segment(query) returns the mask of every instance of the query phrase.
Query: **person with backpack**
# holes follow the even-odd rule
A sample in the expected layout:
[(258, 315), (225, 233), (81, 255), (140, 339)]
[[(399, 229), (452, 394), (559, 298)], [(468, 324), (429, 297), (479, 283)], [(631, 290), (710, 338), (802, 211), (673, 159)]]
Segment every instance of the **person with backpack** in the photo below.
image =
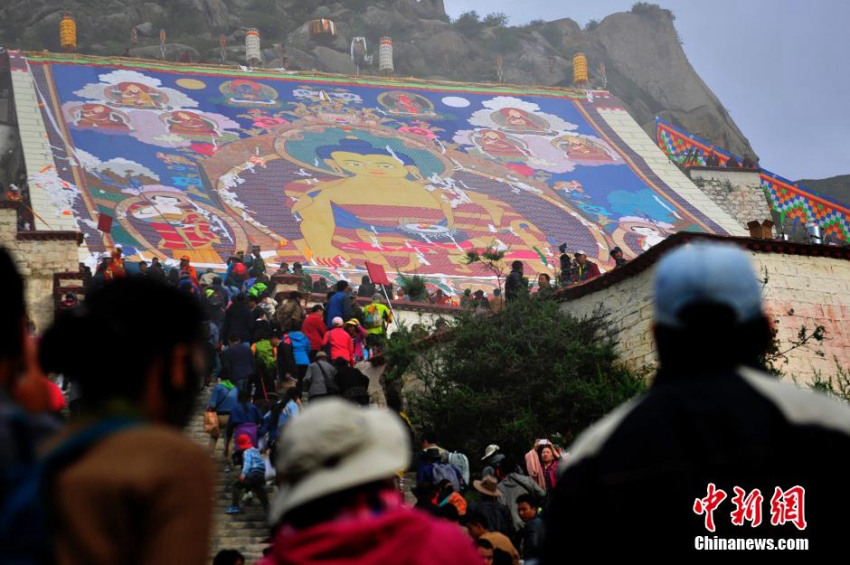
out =
[(266, 515), (269, 511), (269, 501), (265, 483), (265, 462), (251, 437), (247, 434), (237, 435), (236, 446), (242, 453), (242, 465), (240, 474), (232, 485), (232, 504), (224, 512), (229, 515), (238, 514), (244, 512), (239, 503), (244, 491), (250, 491), (259, 499)]
[(225, 278), (224, 285), (231, 290), (231, 298), (242, 291), (242, 287), (248, 277), (248, 269), (244, 263), (241, 255), (237, 255), (229, 259), (229, 264)]
[(255, 245), (252, 249), (252, 254), (250, 257), (250, 264), (248, 269), (248, 273), (251, 278), (258, 278), (266, 273), (266, 266), (264, 260), (261, 255), (259, 246)]
[(388, 327), (393, 321), (392, 311), (384, 303), (384, 299), (383, 295), (379, 293), (372, 294), (372, 302), (363, 309), (364, 315), (364, 326), (368, 334), (367, 339), (367, 344), (373, 348), (382, 348), (386, 342), (386, 335)]
[(210, 316), (220, 327), (224, 320), (225, 310), (229, 301), (229, 297), (227, 292), (222, 284), (222, 279), (218, 276), (214, 276), (212, 280), (212, 284), (204, 290), (204, 295), (209, 306), (210, 310)]
[(288, 297), (277, 309), (275, 316), (278, 327), (285, 332), (291, 331), (294, 322), (303, 322), (305, 315), (304, 309), (301, 303), (301, 296), (299, 292), (293, 290)]
[[(226, 433), (231, 411), (237, 406), (239, 390), (227, 377), (214, 387), (205, 411), (216, 414), (215, 423), (215, 427), (207, 431), (211, 437), (209, 443), (210, 451), (214, 452), (219, 438), (222, 434), (226, 436)], [(224, 453), (225, 462), (230, 461), (230, 442), (225, 438)], [(210, 417), (211, 422), (214, 419)]]
[(536, 500), (543, 500), (546, 494), (545, 489), (540, 486), (534, 479), (527, 475), (517, 472), (510, 472), (505, 478), (498, 483), (498, 488), (502, 495), (502, 499), (511, 513), (513, 526), (515, 532), (519, 532), (525, 524), (519, 513), (517, 502), (520, 496), (534, 496)]
[(310, 354), (312, 350), (310, 339), (301, 331), (302, 323), (299, 321), (293, 323), (291, 331), (287, 334), (291, 343), (292, 347), (293, 360), (295, 365), (293, 375), (301, 383), (310, 363)]
[(258, 437), (259, 425), (262, 421), (263, 417), (259, 409), (251, 401), (250, 393), (246, 390), (240, 390), (238, 394), (238, 401), (231, 411), (227, 427), (226, 437), (227, 441), (242, 434), (247, 434), (250, 438), (253, 444), (257, 443)]
[(339, 394), (339, 389), (335, 381), (336, 369), (329, 361), (326, 353), (322, 351), (317, 354), (314, 362), (309, 366), (307, 371), (303, 380), (303, 387), (307, 392), (309, 401), (312, 402), (320, 398)]
[(253, 354), (250, 346), (235, 335), (231, 335), (229, 339), (229, 347), (222, 352), (220, 356), (222, 364), (221, 373), (222, 377), (229, 380), (233, 383), (241, 390), (247, 388), (248, 381), (254, 371)]
[(455, 492), (461, 492), (466, 486), (460, 473), (456, 468), (443, 460), (443, 455), (437, 447), (432, 447), (425, 450), (422, 455), (422, 463), (417, 471), (417, 484), (422, 484), (429, 483), (433, 485), (437, 485), (444, 480), (448, 480), (451, 484)]
[(267, 328), (262, 331), (258, 332), (257, 339), (251, 346), (251, 350), (253, 355), (254, 379), (254, 393), (257, 397), (261, 397), (268, 402), (269, 394), (273, 394), (277, 391), (275, 385), (277, 374), (277, 346), (272, 343), (273, 336), (270, 328)]
[(233, 301), (225, 312), (224, 321), (221, 327), (221, 337), (223, 341), (229, 342), (231, 337), (237, 338), (237, 340), (250, 343), (253, 333), (255, 318), (249, 306), (246, 302), (244, 294), (240, 293), (234, 297)]
[[(47, 505), (47, 522), (16, 518), (14, 510), (4, 506), (0, 523), (0, 550), (3, 562), (56, 562), (66, 565), (125, 563), (132, 547), (132, 562), (147, 565), (166, 563), (205, 563), (209, 556), (214, 470), (208, 452), (182, 432), (192, 412), (202, 379), (202, 309), (195, 298), (143, 276), (116, 280), (87, 295), (85, 302), (69, 316), (59, 316), (41, 340), (40, 362), (46, 371), (62, 374), (79, 385), (86, 411), (45, 447), (31, 485), (15, 487), (23, 516), (35, 517)], [(138, 316), (138, 312), (168, 312), (169, 320), (164, 325), (160, 316)], [(127, 343), (136, 345), (132, 363), (127, 362)], [(29, 554), (15, 551), (29, 541), (34, 543)], [(31, 492), (28, 505), (21, 502)], [(119, 379), (114, 368), (121, 367)]]
[(369, 379), (359, 370), (353, 367), (342, 359), (337, 359), (333, 361), (337, 372), (335, 378), (341, 396), (346, 399), (358, 405), (365, 406), (369, 404), (369, 396), (368, 391)]

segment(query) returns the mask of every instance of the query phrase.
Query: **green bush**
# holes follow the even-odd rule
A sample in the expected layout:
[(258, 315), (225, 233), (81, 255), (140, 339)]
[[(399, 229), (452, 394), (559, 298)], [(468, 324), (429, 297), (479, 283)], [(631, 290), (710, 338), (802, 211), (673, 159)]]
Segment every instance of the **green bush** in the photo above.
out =
[(489, 317), (464, 312), (454, 323), (445, 338), (411, 357), (410, 346), (388, 354), (391, 367), (399, 360), (424, 383), (424, 391), (409, 392), (407, 398), (411, 415), (418, 426), (436, 431), (444, 445), (466, 452), (474, 462), (487, 444), (496, 443), (513, 458), (519, 460), (538, 437), (549, 437), (565, 443), (625, 400), (645, 390), (645, 373), (631, 372), (619, 364), (607, 322), (601, 315), (581, 320), (563, 315), (555, 301), (522, 300)]

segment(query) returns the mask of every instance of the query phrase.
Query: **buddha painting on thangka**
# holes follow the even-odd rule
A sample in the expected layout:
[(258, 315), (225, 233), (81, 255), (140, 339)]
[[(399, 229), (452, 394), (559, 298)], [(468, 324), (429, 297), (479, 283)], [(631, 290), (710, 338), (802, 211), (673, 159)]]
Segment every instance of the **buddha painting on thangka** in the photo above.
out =
[[(289, 225), (298, 232), (284, 234), (295, 252), (316, 264), (331, 266), (362, 265), (364, 261), (378, 263), (393, 271), (456, 275), (470, 275), (476, 272), (466, 264), (466, 252), (495, 245), (505, 246), (508, 258), (526, 260), (538, 270), (545, 268), (540, 253), (550, 245), (540, 226), (498, 195), (503, 193), (517, 199), (507, 182), (491, 174), (484, 175), (471, 169), (457, 170), (460, 160), (478, 159), (458, 152), (441, 153), (422, 141), (405, 138), (389, 128), (374, 127), (360, 129), (320, 125), (292, 128), (279, 134), (274, 147), (282, 162), (268, 162), (268, 168), (253, 169), (243, 182), (220, 188), (236, 195), (258, 224), (271, 225), (275, 221), (266, 204), (270, 197), (258, 200), (256, 187), (269, 185), (263, 174), (278, 181), (288, 175), (281, 192), (269, 191), (293, 215)], [(538, 205), (567, 209), (553, 198)], [(523, 193), (524, 202), (543, 198)], [(573, 220), (562, 210), (566, 221)]]

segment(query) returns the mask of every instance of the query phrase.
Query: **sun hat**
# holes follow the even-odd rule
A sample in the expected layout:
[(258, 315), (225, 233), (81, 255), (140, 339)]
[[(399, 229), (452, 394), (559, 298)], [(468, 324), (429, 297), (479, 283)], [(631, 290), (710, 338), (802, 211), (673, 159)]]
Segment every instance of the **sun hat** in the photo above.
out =
[(500, 450), (499, 446), (495, 444), (490, 444), (485, 448), (485, 452), (483, 457), (480, 459), (484, 460), (491, 456), (495, 453)]
[(684, 327), (679, 315), (687, 307), (694, 304), (711, 304), (727, 306), (734, 312), (737, 324), (749, 322), (763, 315), (761, 288), (749, 257), (737, 247), (728, 244), (708, 243), (698, 243), (676, 249), (662, 258), (656, 270), (654, 284), (655, 322), (662, 326), (677, 328)]
[(276, 465), (279, 481), (279, 490), (270, 510), (271, 523), (276, 523), (291, 510), (316, 499), (357, 486), (392, 477), (399, 471), (406, 468), (410, 461), (410, 441), (408, 432), (400, 419), (393, 412), (374, 408), (362, 408), (340, 398), (328, 398), (310, 405), (285, 427), (279, 443)]
[(491, 475), (489, 475), (480, 480), (473, 480), (473, 487), (481, 493), (489, 496), (500, 497), (503, 495), (498, 488), (498, 482), (496, 478)]

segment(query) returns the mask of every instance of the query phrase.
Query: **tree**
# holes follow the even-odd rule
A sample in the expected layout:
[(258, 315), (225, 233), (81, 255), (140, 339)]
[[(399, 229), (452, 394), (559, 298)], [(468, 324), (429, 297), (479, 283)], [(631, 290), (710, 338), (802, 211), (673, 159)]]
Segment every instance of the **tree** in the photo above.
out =
[(420, 379), (423, 388), (407, 395), (410, 412), (418, 425), (435, 430), (445, 445), (472, 454), (481, 453), (486, 445), (496, 442), (512, 459), (519, 460), (530, 448), (535, 438), (549, 437), (564, 444), (622, 402), (645, 389), (644, 373), (631, 371), (619, 364), (607, 322), (602, 315), (580, 320), (562, 314), (555, 301), (520, 300), (491, 316), (477, 316), (471, 313), (461, 314), (448, 331), (440, 335), (440, 340), (427, 340), (430, 346), (414, 356), (398, 341), (396, 355), (389, 354), (390, 367), (399, 359), (407, 364), (407, 373)]
[(502, 286), (502, 281), (507, 266), (504, 261), (506, 249), (500, 249), (494, 244), (490, 244), (492, 245), (483, 251), (473, 250), (466, 252), (466, 264), (480, 263), (496, 277), (498, 287), (501, 292)]
[(509, 20), (508, 16), (504, 13), (499, 12), (495, 12), (487, 15), (482, 21), (484, 26), (490, 26), (503, 27), (507, 25)]
[(470, 34), (479, 30), (481, 26), (481, 19), (477, 12), (473, 10), (473, 11), (464, 12), (453, 22), (458, 31), (462, 33)]

